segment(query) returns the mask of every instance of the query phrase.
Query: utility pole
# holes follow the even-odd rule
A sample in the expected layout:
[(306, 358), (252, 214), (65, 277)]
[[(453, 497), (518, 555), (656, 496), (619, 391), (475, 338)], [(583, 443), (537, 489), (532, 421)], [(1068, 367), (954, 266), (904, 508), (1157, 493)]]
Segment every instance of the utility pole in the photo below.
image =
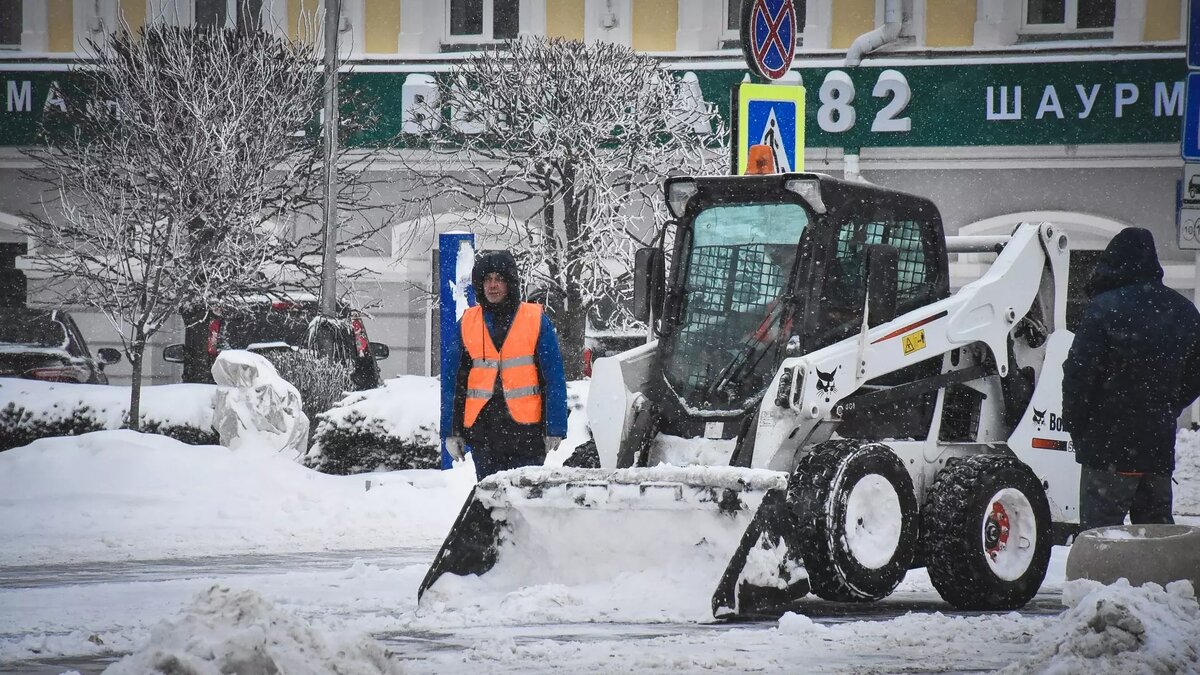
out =
[(340, 25), (340, 10), (341, 0), (325, 0), (324, 41), (324, 57), (325, 91), (323, 135), (324, 145), (324, 241), (321, 289), (319, 303), (321, 313), (327, 317), (335, 317), (337, 290), (336, 280), (337, 266), (336, 254), (337, 236), (337, 178), (335, 162), (337, 151), (337, 135), (339, 123), (338, 104), (338, 37)]

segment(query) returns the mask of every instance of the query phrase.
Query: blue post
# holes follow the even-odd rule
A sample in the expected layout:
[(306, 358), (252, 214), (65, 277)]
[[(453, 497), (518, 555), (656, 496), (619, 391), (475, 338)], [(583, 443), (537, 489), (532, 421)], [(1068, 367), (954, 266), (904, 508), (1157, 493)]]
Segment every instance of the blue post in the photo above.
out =
[[(467, 308), (476, 304), (474, 289), (471, 281), (475, 255), (474, 235), (468, 232), (455, 231), (439, 234), (439, 283), (440, 365), (444, 387), (449, 373), (449, 382), (454, 382), (453, 374), (457, 371), (458, 363), (451, 363), (448, 355), (451, 349), (460, 339), (456, 324)], [(441, 468), (451, 469), (453, 461), (443, 444), (441, 450)]]

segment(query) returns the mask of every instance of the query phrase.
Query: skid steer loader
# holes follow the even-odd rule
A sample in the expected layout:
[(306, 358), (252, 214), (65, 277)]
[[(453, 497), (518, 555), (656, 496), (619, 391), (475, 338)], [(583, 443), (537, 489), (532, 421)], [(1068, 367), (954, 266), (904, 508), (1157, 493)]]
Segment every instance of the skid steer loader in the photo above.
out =
[[(1061, 420), (1061, 367), (1073, 337), (1065, 328), (1069, 247), (1066, 235), (1050, 223), (1020, 224), (1009, 237), (946, 237), (935, 204), (915, 195), (811, 173), (671, 179), (664, 186), (675, 229), (668, 273), (662, 246), (637, 253), (635, 311), (653, 318), (657, 340), (594, 364), (588, 407), (593, 467), (530, 468), (496, 474), (478, 483), (420, 587), (420, 596), (470, 574), (508, 588), (545, 583), (578, 583), (636, 573), (649, 564), (693, 573), (718, 619), (776, 613), (810, 592), (834, 601), (873, 601), (891, 594), (910, 568), (925, 566), (938, 593), (956, 609), (1018, 609), (1035, 595), (1045, 575), (1052, 544), (1063, 543), (1078, 529), (1078, 467)], [(949, 253), (999, 253), (978, 279), (950, 294)]]

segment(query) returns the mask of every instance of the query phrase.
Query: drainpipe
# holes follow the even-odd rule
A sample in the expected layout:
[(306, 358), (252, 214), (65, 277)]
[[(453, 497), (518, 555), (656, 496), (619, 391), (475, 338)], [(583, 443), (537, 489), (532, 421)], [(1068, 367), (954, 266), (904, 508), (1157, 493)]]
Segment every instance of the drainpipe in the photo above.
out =
[(900, 34), (902, 19), (902, 0), (886, 0), (883, 25), (856, 38), (848, 50), (845, 59), (845, 66), (850, 67), (858, 66), (863, 56), (874, 51), (883, 46), (896, 40)]

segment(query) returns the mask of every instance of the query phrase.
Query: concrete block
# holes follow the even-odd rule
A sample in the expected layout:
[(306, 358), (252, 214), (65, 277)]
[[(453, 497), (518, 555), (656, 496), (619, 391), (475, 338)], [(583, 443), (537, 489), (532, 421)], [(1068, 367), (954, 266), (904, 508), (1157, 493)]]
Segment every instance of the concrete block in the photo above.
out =
[(1135, 587), (1151, 581), (1164, 586), (1171, 581), (1190, 580), (1196, 590), (1200, 590), (1200, 527), (1184, 525), (1124, 525), (1086, 530), (1077, 537), (1069, 552), (1065, 571), (1067, 580), (1088, 579), (1110, 584), (1124, 577)]

